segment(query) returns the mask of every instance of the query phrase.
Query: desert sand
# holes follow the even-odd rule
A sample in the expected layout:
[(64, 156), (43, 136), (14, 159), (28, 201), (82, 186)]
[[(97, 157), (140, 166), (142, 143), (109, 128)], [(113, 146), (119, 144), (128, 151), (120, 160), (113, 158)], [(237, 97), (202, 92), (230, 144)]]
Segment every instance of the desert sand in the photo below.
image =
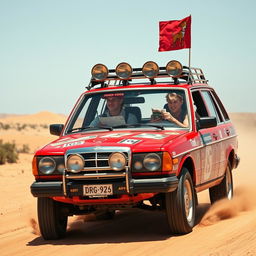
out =
[[(239, 154), (241, 162), (238, 168), (233, 171), (235, 194), (231, 201), (222, 200), (212, 207), (209, 202), (208, 191), (199, 193), (199, 204), (197, 208), (197, 223), (192, 233), (182, 236), (171, 236), (168, 231), (164, 214), (160, 212), (153, 212), (138, 210), (119, 212), (112, 221), (96, 221), (91, 218), (87, 219), (74, 217), (69, 219), (67, 238), (55, 241), (44, 241), (41, 237), (37, 226), (36, 205), (36, 200), (30, 193), (30, 185), (33, 181), (31, 170), (31, 162), (34, 150), (57, 137), (51, 136), (46, 128), (39, 126), (35, 128), (29, 127), (20, 131), (14, 129), (0, 130), (0, 140), (14, 142), (19, 146), (27, 143), (30, 148), (30, 154), (20, 154), (19, 163), (0, 165), (0, 247), (2, 256), (8, 255), (63, 255), (102, 255), (106, 256), (111, 255), (133, 255), (202, 255), (217, 256), (228, 255), (247, 256), (256, 255), (256, 191), (255, 184), (256, 180), (255, 155), (256, 135), (256, 113), (235, 113), (230, 115), (239, 135)], [(65, 117), (47, 112), (43, 112), (35, 115), (23, 116), (3, 117), (0, 121), (6, 123), (22, 123), (39, 124), (64, 123)]]

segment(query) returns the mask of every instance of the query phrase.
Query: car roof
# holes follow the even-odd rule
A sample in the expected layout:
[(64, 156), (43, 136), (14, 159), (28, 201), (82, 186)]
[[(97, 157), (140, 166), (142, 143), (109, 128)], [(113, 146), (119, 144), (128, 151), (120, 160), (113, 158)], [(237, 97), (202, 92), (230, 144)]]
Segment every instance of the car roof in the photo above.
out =
[(213, 88), (209, 85), (204, 83), (196, 83), (192, 84), (184, 83), (176, 84), (172, 83), (168, 83), (164, 82), (166, 83), (159, 83), (152, 85), (148, 83), (135, 83), (124, 86), (123, 85), (109, 86), (108, 86), (93, 88), (84, 92), (84, 94), (100, 93), (103, 92), (119, 90), (131, 90), (146, 89), (150, 89), (154, 90), (159, 89), (184, 89), (188, 90), (195, 89), (211, 89)]

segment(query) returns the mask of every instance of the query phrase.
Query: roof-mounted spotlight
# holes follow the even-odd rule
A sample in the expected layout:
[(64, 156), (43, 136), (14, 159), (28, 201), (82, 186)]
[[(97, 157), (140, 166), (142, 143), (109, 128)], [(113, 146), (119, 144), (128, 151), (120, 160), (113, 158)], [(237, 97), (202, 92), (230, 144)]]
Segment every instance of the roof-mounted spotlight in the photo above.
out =
[(116, 70), (116, 75), (121, 79), (129, 79), (131, 76), (133, 71), (131, 66), (127, 63), (123, 62), (119, 64), (118, 64), (115, 70)]
[(182, 64), (179, 61), (173, 60), (169, 62), (168, 63), (166, 66), (166, 71), (168, 75), (175, 78), (178, 77), (182, 74), (183, 68)]
[(158, 75), (159, 71), (159, 67), (156, 63), (152, 61), (149, 61), (147, 62), (143, 65), (142, 70), (143, 74), (148, 78), (154, 79), (152, 78), (154, 78)]
[(97, 65), (93, 66), (92, 71), (91, 69), (92, 78), (99, 81), (103, 80), (107, 78), (109, 72), (107, 67), (105, 65), (101, 64), (95, 64)]

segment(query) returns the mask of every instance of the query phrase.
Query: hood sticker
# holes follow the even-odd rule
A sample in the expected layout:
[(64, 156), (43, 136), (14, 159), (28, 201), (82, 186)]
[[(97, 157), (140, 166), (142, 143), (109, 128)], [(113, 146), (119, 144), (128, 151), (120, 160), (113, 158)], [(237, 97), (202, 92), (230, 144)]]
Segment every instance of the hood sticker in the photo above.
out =
[(60, 146), (64, 144), (73, 143), (75, 142), (87, 140), (96, 138), (97, 136), (95, 135), (91, 135), (93, 136), (87, 136), (76, 139), (72, 139), (59, 142), (50, 144), (50, 146), (56, 147)]
[(162, 139), (168, 136), (169, 135), (163, 134), (147, 133), (143, 133), (139, 134), (132, 137), (142, 138), (155, 139)]
[(130, 135), (133, 133), (114, 133), (112, 134), (108, 134), (100, 137), (103, 138), (118, 138)]
[(130, 139), (125, 139), (120, 141), (117, 143), (126, 144), (135, 144), (141, 141), (142, 140)]
[(181, 133), (175, 132), (165, 132), (165, 134), (170, 135), (179, 135)]
[(75, 146), (84, 144), (85, 143), (84, 139), (83, 141), (79, 141), (70, 143), (65, 143), (63, 146), (63, 148)]

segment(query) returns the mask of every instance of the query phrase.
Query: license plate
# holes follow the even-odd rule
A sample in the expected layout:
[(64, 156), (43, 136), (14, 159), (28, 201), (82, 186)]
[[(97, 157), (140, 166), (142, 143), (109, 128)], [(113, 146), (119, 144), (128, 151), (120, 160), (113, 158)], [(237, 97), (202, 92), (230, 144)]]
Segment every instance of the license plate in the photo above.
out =
[(108, 184), (100, 185), (96, 184), (94, 185), (84, 185), (83, 188), (83, 192), (84, 196), (104, 196), (113, 195), (113, 186), (112, 184)]

